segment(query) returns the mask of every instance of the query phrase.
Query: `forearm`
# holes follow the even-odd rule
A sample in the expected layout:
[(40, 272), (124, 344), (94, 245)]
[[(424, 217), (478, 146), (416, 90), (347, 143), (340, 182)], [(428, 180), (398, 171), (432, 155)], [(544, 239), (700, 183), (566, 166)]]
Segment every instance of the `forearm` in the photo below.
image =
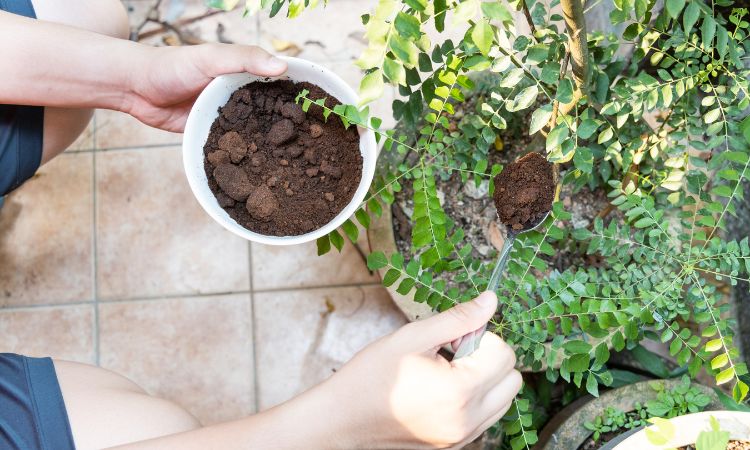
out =
[(37, 20), (29, 19), (0, 11), (0, 72), (2, 79), (0, 86), (0, 103), (66, 107), (100, 108), (124, 110), (132, 99), (131, 75), (146, 63), (152, 48), (129, 41), (118, 39), (73, 27)]
[(341, 407), (341, 401), (350, 402), (328, 391), (325, 382), (288, 402), (264, 412), (245, 418), (181, 433), (120, 446), (113, 450), (159, 450), (167, 448), (178, 448), (182, 450), (201, 450), (209, 448), (220, 448), (226, 450), (251, 450), (336, 449), (354, 449), (349, 440), (351, 428), (344, 417), (337, 414)]

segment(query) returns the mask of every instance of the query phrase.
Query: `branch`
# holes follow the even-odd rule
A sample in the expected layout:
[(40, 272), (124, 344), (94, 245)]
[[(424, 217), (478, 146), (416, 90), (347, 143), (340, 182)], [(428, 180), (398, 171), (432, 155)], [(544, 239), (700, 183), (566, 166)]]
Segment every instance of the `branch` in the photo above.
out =
[(561, 0), (561, 5), (569, 37), (569, 49), (571, 56), (573, 73), (577, 88), (583, 92), (588, 91), (590, 75), (589, 66), (589, 57), (587, 45), (587, 34), (583, 6), (581, 0)]
[(526, 18), (528, 24), (530, 28), (531, 33), (534, 40), (538, 42), (537, 38), (536, 37), (537, 31), (531, 15), (525, 0), (521, 0), (520, 4), (521, 4), (523, 12)]

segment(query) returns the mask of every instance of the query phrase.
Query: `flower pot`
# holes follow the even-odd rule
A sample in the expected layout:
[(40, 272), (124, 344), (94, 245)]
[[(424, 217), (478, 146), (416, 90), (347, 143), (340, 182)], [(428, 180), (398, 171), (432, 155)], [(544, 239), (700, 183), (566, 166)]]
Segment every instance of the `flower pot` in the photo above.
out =
[(684, 415), (668, 420), (675, 428), (674, 437), (661, 446), (656, 446), (648, 440), (645, 430), (641, 430), (624, 440), (613, 448), (613, 450), (640, 450), (646, 448), (661, 449), (678, 448), (695, 443), (700, 432), (711, 430), (710, 420), (712, 417), (718, 421), (721, 430), (729, 432), (730, 440), (750, 441), (750, 412), (728, 411), (706, 411), (698, 413)]
[(210, 83), (199, 96), (190, 113), (186, 124), (182, 147), (184, 168), (192, 191), (201, 206), (212, 218), (226, 229), (239, 236), (251, 241), (274, 245), (292, 245), (312, 241), (340, 227), (348, 218), (352, 216), (364, 199), (374, 176), (377, 154), (374, 133), (369, 130), (359, 129), (360, 139), (360, 150), (363, 160), (362, 175), (358, 186), (350, 202), (330, 222), (315, 230), (304, 234), (292, 236), (268, 236), (251, 231), (240, 225), (221, 207), (209, 187), (204, 167), (204, 156), (203, 147), (207, 140), (212, 123), (218, 115), (219, 107), (224, 106), (234, 91), (248, 83), (255, 81), (270, 81), (278, 79), (286, 79), (298, 82), (306, 81), (317, 85), (344, 104), (358, 104), (358, 96), (340, 77), (323, 67), (309, 61), (288, 57), (282, 57), (288, 63), (288, 70), (284, 75), (274, 78), (260, 77), (247, 73), (239, 73), (219, 76)]
[[(576, 450), (594, 433), (583, 426), (587, 422), (591, 422), (604, 413), (607, 407), (611, 407), (627, 412), (635, 410), (635, 403), (645, 404), (647, 401), (656, 399), (658, 393), (649, 384), (655, 382), (664, 383), (664, 390), (671, 390), (678, 386), (681, 381), (676, 379), (645, 381), (623, 386), (603, 393), (597, 398), (586, 396), (579, 399), (564, 408), (548, 422), (539, 435), (539, 442), (536, 448), (540, 450)], [(711, 398), (711, 402), (706, 406), (706, 410), (720, 410), (722, 406), (712, 389), (702, 385), (692, 384)], [(652, 448), (647, 446), (639, 448)]]

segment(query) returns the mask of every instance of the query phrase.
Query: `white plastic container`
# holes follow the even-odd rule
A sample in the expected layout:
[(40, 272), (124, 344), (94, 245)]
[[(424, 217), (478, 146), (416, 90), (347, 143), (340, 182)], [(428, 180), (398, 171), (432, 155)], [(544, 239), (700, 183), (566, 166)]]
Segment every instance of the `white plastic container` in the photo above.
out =
[[(204, 168), (204, 156), (203, 147), (208, 138), (210, 127), (218, 115), (218, 108), (224, 106), (234, 91), (240, 87), (253, 81), (271, 81), (277, 79), (289, 79), (296, 82), (306, 81), (319, 86), (344, 104), (357, 104), (359, 100), (354, 90), (335, 74), (327, 69), (309, 61), (290, 57), (280, 57), (288, 63), (288, 70), (283, 76), (269, 78), (260, 77), (247, 73), (228, 74), (217, 77), (205, 88), (196, 101), (188, 117), (183, 138), (183, 161), (185, 170), (192, 192), (204, 210), (216, 221), (229, 231), (250, 241), (274, 245), (292, 245), (312, 241), (336, 229), (352, 216), (365, 197), (374, 176), (377, 154), (374, 132), (359, 127), (360, 139), (360, 150), (363, 161), (361, 180), (349, 204), (327, 224), (316, 230), (305, 234), (294, 236), (268, 236), (251, 231), (240, 225), (221, 208), (209, 187)], [(339, 120), (335, 115), (331, 115), (328, 120)]]

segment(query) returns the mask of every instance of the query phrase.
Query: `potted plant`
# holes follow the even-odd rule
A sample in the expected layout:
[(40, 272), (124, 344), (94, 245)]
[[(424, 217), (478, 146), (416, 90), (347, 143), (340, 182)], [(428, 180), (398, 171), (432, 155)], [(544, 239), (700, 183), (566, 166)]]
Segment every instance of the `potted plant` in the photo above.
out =
[(563, 449), (579, 450), (609, 449), (617, 437), (642, 428), (653, 417), (670, 418), (691, 412), (721, 409), (722, 405), (714, 392), (705, 386), (691, 383), (687, 376), (680, 379), (643, 381), (613, 389), (596, 398), (590, 396), (581, 398), (564, 408), (546, 424), (540, 435), (539, 448), (544, 450)]
[[(356, 242), (362, 232), (393, 211), (390, 225), (405, 236), (408, 245), (370, 253), (367, 265), (398, 293), (439, 312), (474, 297), (487, 286), (495, 256), (493, 247), (478, 249), (476, 227), (466, 227), (463, 198), (447, 195), (442, 186), (452, 180), (489, 197), (494, 189), (492, 179), (504, 169), (500, 156), (508, 147), (541, 152), (559, 167), (564, 192), (541, 228), (516, 238), (507, 272), (498, 290), (499, 310), (489, 328), (516, 348), (519, 361), (531, 371), (543, 371), (549, 382), (568, 383), (595, 396), (614, 381), (609, 356), (651, 337), (661, 341), (692, 377), (703, 369), (740, 401), (748, 395), (747, 368), (735, 346), (726, 288), (748, 280), (750, 249), (747, 238), (734, 239), (724, 233), (725, 223), (743, 200), (743, 184), (750, 175), (750, 120), (744, 119), (749, 102), (745, 58), (749, 23), (746, 9), (733, 8), (730, 1), (667, 0), (662, 7), (652, 0), (620, 0), (607, 4), (612, 25), (624, 31), (619, 35), (588, 31), (582, 1), (572, 0), (558, 2), (453, 0), (380, 0), (373, 11), (363, 11), (362, 19), (368, 46), (357, 63), (366, 72), (360, 84), (361, 105), (333, 112), (347, 123), (372, 129), (383, 148), (378, 164), (380, 171), (356, 214), (339, 229), (317, 239), (320, 254), (344, 246), (344, 235)], [(516, 449), (534, 446), (539, 422), (529, 398), (535, 394), (526, 388), (504, 420), (504, 445)], [(394, 115), (405, 127), (384, 131), (363, 105), (379, 96), (385, 83), (398, 85), (401, 98), (393, 102)], [(272, 16), (283, 10), (292, 18), (316, 1), (250, 0), (248, 9), (270, 8)], [(584, 217), (588, 224), (574, 223), (571, 211), (585, 194), (607, 198), (608, 204)], [(459, 42), (439, 37), (446, 28), (466, 30)], [(401, 218), (393, 208), (405, 191), (411, 197)], [(516, 33), (515, 13), (525, 20), (531, 34)], [(390, 236), (371, 235), (375, 249)], [(299, 100), (311, 108), (322, 107), (303, 95)], [(437, 31), (437, 40), (430, 39), (429, 27)], [(488, 74), (480, 86), (477, 75)]]
[(728, 411), (718, 411), (683, 415), (669, 420), (652, 419), (654, 425), (640, 431), (612, 448), (617, 450), (640, 449), (646, 447), (658, 449), (682, 448), (700, 450), (742, 450), (750, 448), (750, 412)]

